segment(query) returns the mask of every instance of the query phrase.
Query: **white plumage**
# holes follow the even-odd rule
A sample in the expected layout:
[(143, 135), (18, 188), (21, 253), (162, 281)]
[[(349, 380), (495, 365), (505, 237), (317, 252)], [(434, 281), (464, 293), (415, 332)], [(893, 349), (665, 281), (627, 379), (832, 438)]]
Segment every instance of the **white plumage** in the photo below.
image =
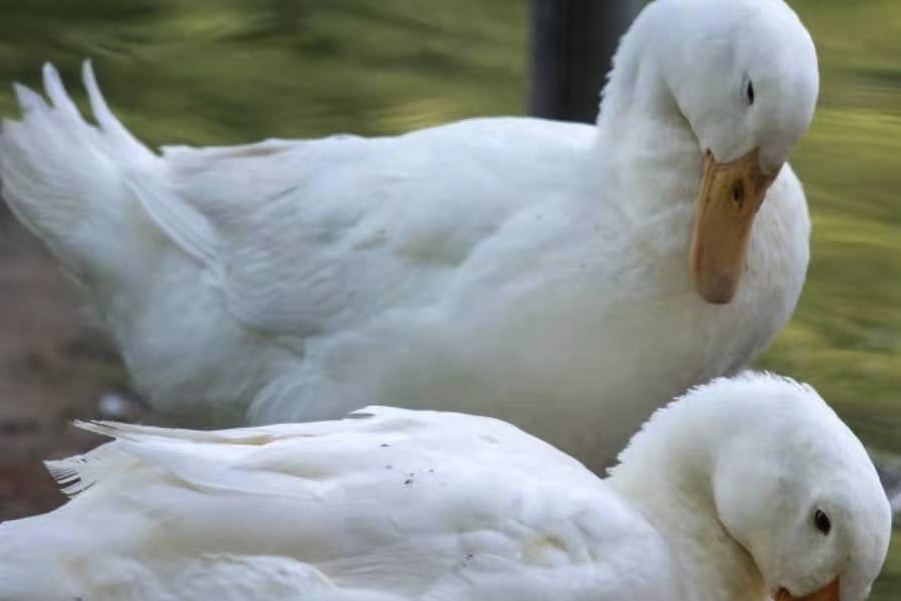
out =
[[(238, 425), (334, 418), (371, 403), (472, 412), (507, 419), (601, 468), (652, 410), (692, 385), (741, 369), (768, 344), (790, 316), (802, 287), (808, 259), (809, 220), (802, 187), (788, 165), (782, 169), (753, 223), (739, 291), (727, 306), (705, 303), (691, 282), (689, 257), (705, 150), (724, 165), (753, 150), (760, 152), (760, 168), (777, 169), (809, 123), (817, 93), (816, 55), (807, 32), (782, 0), (658, 0), (645, 9), (621, 45), (596, 127), (521, 118), (475, 119), (388, 138), (337, 137), (306, 141), (275, 140), (232, 148), (165, 147), (159, 156), (138, 143), (108, 111), (88, 64), (84, 76), (96, 125), (83, 121), (51, 66), (44, 71), (48, 103), (28, 89), (18, 88), (23, 120), (4, 121), (0, 141), (0, 176), (6, 201), (81, 281), (122, 352), (137, 385), (156, 408), (187, 425)], [(747, 100), (750, 77), (757, 93)]]
[[(831, 601), (862, 601), (884, 560), (891, 528), (888, 502), (862, 445), (811, 388), (768, 375), (748, 375), (698, 388), (654, 417), (634, 439), (610, 478), (603, 481), (573, 459), (505, 422), (468, 415), (373, 407), (340, 421), (281, 425), (214, 432), (160, 429), (111, 423), (85, 424), (86, 428), (117, 438), (86, 455), (51, 463), (50, 469), (75, 498), (51, 514), (0, 524), (0, 598), (4, 601), (214, 601), (556, 601), (642, 599), (665, 601), (759, 601), (783, 588), (799, 599), (840, 579)], [(821, 509), (833, 520), (828, 535), (817, 531), (813, 515)]]

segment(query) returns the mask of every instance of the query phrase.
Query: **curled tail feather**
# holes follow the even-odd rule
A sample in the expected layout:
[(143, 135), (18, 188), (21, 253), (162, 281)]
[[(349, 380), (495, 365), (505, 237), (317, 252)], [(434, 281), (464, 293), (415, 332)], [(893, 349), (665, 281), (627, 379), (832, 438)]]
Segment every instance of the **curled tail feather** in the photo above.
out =
[(113, 115), (99, 89), (90, 62), (84, 62), (83, 79), (95, 125), (86, 122), (64, 87), (57, 71), (49, 64), (43, 68), (44, 90), (49, 101), (32, 90), (17, 84), (15, 90), (23, 115), (20, 121), (4, 120), (0, 129), (0, 182), (3, 196), (17, 217), (50, 247), (62, 262), (84, 279), (91, 279), (95, 283), (107, 277), (134, 272), (134, 260), (153, 251), (153, 243), (141, 245), (137, 241), (156, 238), (166, 240), (208, 267), (215, 267), (214, 235), (206, 219), (169, 190), (164, 161), (138, 141)]
[[(128, 246), (135, 238), (160, 236), (209, 268), (216, 269), (214, 232), (204, 217), (170, 190), (164, 161), (135, 138), (112, 113), (99, 88), (90, 61), (83, 65), (83, 80), (95, 125), (87, 123), (67, 92), (55, 68), (48, 63), (43, 69), (44, 90), (49, 102), (32, 90), (17, 84), (15, 90), (23, 115), (20, 121), (4, 120), (0, 129), (0, 181), (3, 195), (17, 217), (49, 245), (61, 260), (83, 278), (107, 266), (124, 274), (131, 270)], [(119, 257), (120, 265), (108, 265), (113, 257)], [(148, 251), (145, 246), (135, 252)]]
[(90, 62), (84, 64), (84, 83), (97, 125), (86, 122), (65, 89), (57, 71), (49, 64), (43, 67), (43, 81), (46, 97), (16, 83), (15, 92), (23, 114), (19, 121), (4, 119), (0, 128), (0, 182), (3, 196), (17, 217), (50, 246), (61, 261), (83, 278), (122, 268), (123, 253), (117, 242), (135, 235), (134, 229), (142, 222), (125, 176), (129, 169), (157, 170), (160, 159), (131, 135), (113, 116), (100, 92)]

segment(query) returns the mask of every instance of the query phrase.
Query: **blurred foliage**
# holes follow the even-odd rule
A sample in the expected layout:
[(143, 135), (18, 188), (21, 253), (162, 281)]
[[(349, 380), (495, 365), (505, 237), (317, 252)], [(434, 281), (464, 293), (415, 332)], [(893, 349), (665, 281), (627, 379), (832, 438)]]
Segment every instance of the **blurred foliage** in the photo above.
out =
[(901, 453), (901, 209), (899, 156), (901, 152), (901, 5), (889, 0), (867, 0), (851, 3), (829, 0), (797, 0), (792, 3), (812, 33), (820, 55), (822, 99), (813, 125), (794, 153), (791, 161), (806, 187), (814, 223), (811, 265), (803, 297), (793, 320), (760, 363), (764, 366), (811, 381), (869, 442)]
[(377, 3), (351, 0), (58, 0), (0, 0), (0, 76), (36, 85), (40, 61), (52, 61), (73, 79), (82, 58), (93, 57), (104, 91), (126, 124), (151, 143), (174, 142), (206, 144), (255, 140), (262, 137), (318, 136), (344, 129), (364, 134), (392, 133), (469, 115), (498, 112), (521, 112), (526, 88), (524, 57), (526, 6), (521, 2), (482, 3), (468, 0), (424, 8), (414, 0), (395, 0)]
[[(527, 88), (527, 2), (523, 0), (460, 0), (425, 4), (413, 0), (125, 0), (0, 0), (0, 80), (38, 84), (39, 63), (52, 60), (72, 82), (82, 58), (93, 57), (104, 92), (125, 124), (150, 143), (220, 144), (245, 142), (267, 137), (310, 137), (344, 130), (369, 135), (393, 133), (478, 114), (523, 114)], [(791, 0), (816, 40), (821, 58), (822, 98), (814, 125), (791, 158), (807, 189), (815, 226), (809, 281), (794, 320), (758, 364), (808, 381), (815, 385), (871, 444), (901, 452), (901, 199), (901, 16), (898, 0)], [(901, 550), (896, 540), (889, 567), (874, 599), (886, 600), (901, 588)], [(0, 93), (0, 109), (14, 110), (9, 88)]]

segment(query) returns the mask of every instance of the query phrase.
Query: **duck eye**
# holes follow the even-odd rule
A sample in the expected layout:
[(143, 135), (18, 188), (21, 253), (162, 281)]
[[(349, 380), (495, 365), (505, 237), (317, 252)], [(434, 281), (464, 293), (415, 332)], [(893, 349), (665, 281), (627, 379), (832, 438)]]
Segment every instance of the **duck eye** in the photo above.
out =
[(820, 509), (816, 509), (814, 516), (814, 525), (823, 535), (828, 535), (831, 529), (831, 521), (828, 515)]
[(755, 93), (753, 84), (751, 80), (748, 80), (745, 91), (745, 96), (747, 101), (749, 105), (753, 105), (755, 101)]
[(751, 80), (747, 81), (745, 92), (746, 99), (749, 105), (753, 105), (755, 101), (755, 93), (753, 84)]

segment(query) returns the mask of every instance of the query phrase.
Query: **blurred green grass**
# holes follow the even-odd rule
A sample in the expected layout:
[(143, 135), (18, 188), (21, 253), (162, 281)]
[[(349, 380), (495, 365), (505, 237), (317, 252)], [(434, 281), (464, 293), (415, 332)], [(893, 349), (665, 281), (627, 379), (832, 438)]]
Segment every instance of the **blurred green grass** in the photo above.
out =
[[(127, 125), (151, 143), (172, 142), (207, 144), (255, 140), (265, 136), (306, 137), (350, 130), (363, 134), (393, 133), (469, 115), (503, 112), (521, 113), (526, 87), (524, 58), (526, 3), (508, 1), (486, 4), (468, 0), (425, 9), (414, 0), (369, 3), (358, 0), (160, 0), (36, 1), (0, 0), (0, 77), (36, 84), (40, 62), (51, 60), (73, 79), (82, 57), (93, 57), (105, 92)], [(3, 108), (11, 108), (8, 92)]]
[[(462, 0), (424, 5), (414, 0), (123, 0), (0, 0), (0, 80), (37, 84), (40, 62), (54, 61), (73, 85), (81, 59), (92, 56), (108, 99), (124, 122), (148, 143), (217, 144), (247, 142), (266, 137), (309, 137), (340, 131), (370, 134), (394, 133), (472, 115), (524, 113), (527, 90), (527, 3), (523, 0)], [(810, 29), (819, 49), (822, 80), (821, 103), (813, 126), (791, 159), (806, 187), (814, 220), (813, 257), (806, 288), (795, 317), (758, 365), (812, 382), (871, 445), (901, 453), (901, 199), (901, 5), (895, 0), (795, 0), (791, 2)], [(901, 541), (896, 541), (887, 570), (873, 597), (878, 601), (896, 598), (901, 590)], [(14, 110), (8, 87), (0, 93), (0, 110)]]
[(811, 31), (820, 53), (822, 99), (813, 125), (791, 158), (806, 188), (814, 222), (811, 265), (804, 293), (792, 322), (758, 363), (766, 367), (803, 378), (815, 385), (869, 443), (901, 453), (901, 231), (901, 73), (901, 5), (887, 0), (866, 0), (856, 3), (816, 0), (792, 2)]

